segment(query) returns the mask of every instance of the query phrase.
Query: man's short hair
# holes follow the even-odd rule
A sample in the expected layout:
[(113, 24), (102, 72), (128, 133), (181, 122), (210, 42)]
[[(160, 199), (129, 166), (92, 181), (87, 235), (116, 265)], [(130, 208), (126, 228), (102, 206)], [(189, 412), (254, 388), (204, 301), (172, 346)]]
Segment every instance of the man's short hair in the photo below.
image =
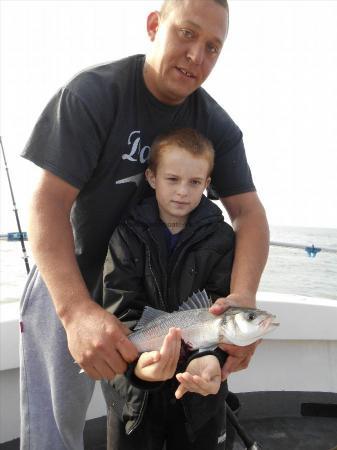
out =
[[(180, 3), (184, 0), (164, 0), (164, 1), (160, 10), (160, 13), (162, 17), (165, 17), (175, 5), (175, 4)], [(219, 4), (225, 8), (228, 13), (229, 10), (228, 4), (227, 0), (212, 0), (215, 2)]]
[(181, 128), (177, 129), (174, 129), (164, 134), (158, 135), (153, 141), (148, 162), (148, 166), (153, 173), (155, 174), (162, 154), (168, 146), (175, 146), (190, 153), (193, 157), (202, 157), (208, 160), (209, 164), (209, 170), (208, 175), (210, 175), (213, 169), (215, 153), (211, 141), (194, 129), (190, 128)]

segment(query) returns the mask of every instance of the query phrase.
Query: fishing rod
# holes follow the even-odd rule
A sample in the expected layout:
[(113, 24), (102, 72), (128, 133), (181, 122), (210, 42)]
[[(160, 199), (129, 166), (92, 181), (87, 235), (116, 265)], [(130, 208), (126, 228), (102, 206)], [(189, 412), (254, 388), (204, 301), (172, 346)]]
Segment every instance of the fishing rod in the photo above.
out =
[(261, 449), (260, 445), (249, 436), (245, 430), (240, 424), (238, 419), (226, 401), (226, 410), (227, 416), (231, 424), (244, 444), (246, 449), (249, 450), (261, 450)]
[(29, 261), (28, 263), (28, 257), (25, 246), (24, 239), (24, 235), (23, 235), (21, 227), (18, 213), (18, 209), (17, 209), (13, 190), (9, 173), (9, 169), (8, 168), (4, 149), (1, 136), (0, 137), (0, 141), (3, 158), (9, 185), (11, 196), (14, 209), (13, 209), (16, 219), (22, 251), (26, 269), (28, 275), (30, 271)]

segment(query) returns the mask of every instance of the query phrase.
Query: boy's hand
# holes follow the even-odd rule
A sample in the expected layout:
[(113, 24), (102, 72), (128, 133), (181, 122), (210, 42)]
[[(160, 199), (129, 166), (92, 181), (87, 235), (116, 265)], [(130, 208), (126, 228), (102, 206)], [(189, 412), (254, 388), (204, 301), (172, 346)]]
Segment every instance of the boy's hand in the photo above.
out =
[(175, 328), (171, 328), (164, 340), (160, 351), (144, 352), (140, 357), (135, 368), (135, 375), (140, 379), (151, 382), (158, 381), (164, 381), (170, 379), (174, 376), (180, 354), (181, 340), (181, 333), (179, 329)]
[(175, 393), (175, 397), (178, 399), (182, 398), (186, 392), (193, 392), (205, 396), (211, 394), (215, 394), (219, 391), (221, 382), (221, 368), (218, 359), (213, 355), (207, 355), (202, 357), (193, 359), (188, 365), (185, 372), (177, 374), (176, 377), (180, 384)]

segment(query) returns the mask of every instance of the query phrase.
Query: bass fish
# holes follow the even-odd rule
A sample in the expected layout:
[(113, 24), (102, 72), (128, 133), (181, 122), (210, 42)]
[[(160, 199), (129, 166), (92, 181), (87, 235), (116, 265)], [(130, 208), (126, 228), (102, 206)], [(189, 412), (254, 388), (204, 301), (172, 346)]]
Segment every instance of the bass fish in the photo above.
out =
[(219, 344), (224, 343), (245, 346), (253, 343), (277, 327), (278, 323), (274, 322), (275, 316), (259, 309), (240, 307), (231, 307), (219, 315), (212, 314), (208, 310), (212, 304), (205, 290), (195, 293), (175, 311), (170, 313), (146, 306), (141, 317), (132, 333), (128, 337), (140, 352), (160, 350), (164, 339), (172, 327), (180, 328), (183, 340), (190, 350), (216, 348)]

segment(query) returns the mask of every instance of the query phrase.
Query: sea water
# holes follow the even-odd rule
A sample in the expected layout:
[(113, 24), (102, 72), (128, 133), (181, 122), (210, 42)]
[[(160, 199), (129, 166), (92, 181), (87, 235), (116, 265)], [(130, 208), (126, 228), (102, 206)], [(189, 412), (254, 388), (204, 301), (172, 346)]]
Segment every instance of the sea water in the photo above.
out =
[[(271, 241), (317, 247), (336, 249), (335, 253), (320, 252), (314, 257), (309, 257), (304, 249), (300, 249), (271, 246), (268, 261), (259, 287), (260, 291), (295, 294), (304, 296), (337, 299), (337, 229), (311, 228), (285, 227), (271, 227)], [(26, 278), (26, 270), (22, 254), (20, 242), (9, 242), (5, 240), (0, 240), (0, 302), (16, 302), (20, 298)], [(29, 255), (29, 242), (25, 242), (26, 246)], [(28, 263), (33, 264), (31, 256)]]

